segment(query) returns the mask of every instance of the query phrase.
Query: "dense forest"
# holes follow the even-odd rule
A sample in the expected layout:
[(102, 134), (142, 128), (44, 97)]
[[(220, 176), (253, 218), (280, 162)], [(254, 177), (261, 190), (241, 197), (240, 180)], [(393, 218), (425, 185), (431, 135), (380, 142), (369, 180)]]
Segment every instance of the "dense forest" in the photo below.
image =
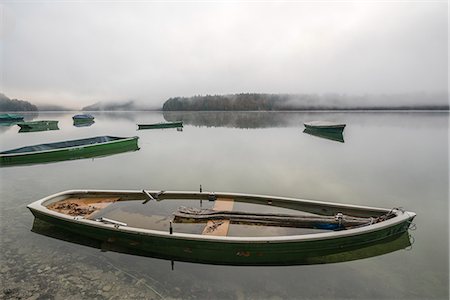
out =
[(14, 99), (11, 99), (4, 95), (4, 94), (0, 93), (0, 111), (6, 112), (7, 111), (37, 111), (38, 109), (36, 106), (27, 101)]
[(277, 111), (300, 110), (448, 110), (449, 108), (445, 95), (411, 94), (387, 95), (374, 95), (352, 96), (337, 94), (328, 94), (324, 95), (310, 94), (301, 94), (297, 95), (283, 94), (272, 94), (240, 93), (242, 94), (222, 95), (213, 95), (186, 97), (176, 97), (168, 99), (163, 105), (163, 111)]

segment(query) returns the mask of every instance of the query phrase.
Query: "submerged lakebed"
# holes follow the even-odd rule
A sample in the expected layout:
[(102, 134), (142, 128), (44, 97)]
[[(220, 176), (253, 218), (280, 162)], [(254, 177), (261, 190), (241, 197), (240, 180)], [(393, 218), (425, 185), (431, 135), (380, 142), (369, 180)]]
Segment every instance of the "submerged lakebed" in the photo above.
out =
[[(33, 297), (47, 299), (133, 299), (148, 298), (203, 299), (207, 298), (240, 299), (318, 298), (413, 299), (448, 299), (448, 113), (431, 112), (415, 113), (307, 113), (195, 113), (126, 112), (122, 113), (99, 113), (95, 115), (95, 123), (87, 127), (75, 127), (72, 123), (72, 113), (40, 113), (36, 118), (59, 120), (59, 131), (18, 133), (18, 126), (0, 127), (1, 151), (29, 145), (105, 135), (122, 136), (139, 136), (139, 150), (101, 157), (1, 168), (1, 260), (2, 296), (8, 299)], [(360, 253), (360, 259), (323, 264), (272, 267), (226, 266), (170, 261), (102, 248), (85, 241), (75, 241), (67, 234), (56, 236), (56, 229), (36, 223), (25, 205), (51, 194), (68, 189), (125, 189), (198, 190), (201, 183), (204, 190), (219, 192), (237, 192), (301, 198), (388, 208), (401, 207), (417, 213), (415, 221), (417, 227), (395, 251), (371, 256)], [(326, 120), (346, 123), (343, 142), (303, 133), (303, 121)], [(137, 131), (137, 123), (153, 123), (183, 120), (183, 130), (170, 129)], [(137, 208), (128, 213), (142, 213)], [(173, 203), (175, 208), (185, 203)], [(204, 201), (203, 208), (212, 204)]]

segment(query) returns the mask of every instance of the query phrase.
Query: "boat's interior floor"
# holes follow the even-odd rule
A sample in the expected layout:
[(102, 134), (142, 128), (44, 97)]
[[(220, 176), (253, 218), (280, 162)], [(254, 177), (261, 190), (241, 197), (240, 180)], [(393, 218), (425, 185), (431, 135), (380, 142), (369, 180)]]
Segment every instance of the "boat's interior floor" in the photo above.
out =
[(178, 223), (173, 215), (181, 206), (201, 210), (235, 211), (253, 213), (270, 213), (289, 214), (305, 216), (314, 216), (313, 214), (296, 210), (273, 206), (266, 203), (260, 204), (239, 202), (232, 199), (217, 199), (213, 201), (194, 199), (165, 199), (158, 201), (153, 200), (146, 202), (142, 199), (130, 200), (114, 196), (106, 197), (72, 196), (48, 205), (48, 209), (71, 216), (77, 216), (92, 220), (100, 220), (104, 218), (126, 224), (129, 227), (165, 231), (169, 232), (172, 221), (172, 232), (209, 235), (250, 237), (265, 236), (282, 236), (308, 234), (330, 231), (325, 229), (305, 228), (286, 226), (279, 226), (245, 223), (247, 222), (231, 222), (227, 220), (216, 219), (212, 220), (197, 220), (193, 221), (188, 219)]

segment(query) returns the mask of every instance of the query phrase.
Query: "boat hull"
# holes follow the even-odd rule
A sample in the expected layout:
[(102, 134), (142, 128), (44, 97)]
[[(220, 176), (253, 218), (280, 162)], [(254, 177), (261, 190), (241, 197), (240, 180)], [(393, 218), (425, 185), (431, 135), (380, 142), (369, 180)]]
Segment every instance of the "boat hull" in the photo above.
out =
[[(375, 228), (367, 228), (337, 232), (330, 234), (316, 234), (297, 236), (257, 238), (221, 237), (164, 232), (151, 230), (141, 230), (124, 226), (116, 226), (90, 220), (76, 218), (52, 212), (36, 202), (28, 206), (28, 207), (36, 218), (77, 234), (107, 243), (123, 247), (127, 247), (147, 253), (149, 256), (182, 261), (229, 265), (282, 265), (305, 264), (313, 262), (321, 262), (320, 257), (337, 254), (389, 240), (407, 231), (415, 214), (409, 213), (394, 221), (385, 221), (387, 226), (370, 225)], [(261, 201), (267, 201), (263, 197)]]
[[(318, 253), (309, 253), (305, 255), (299, 255), (288, 263), (281, 260), (276, 261), (271, 265), (303, 265), (333, 263), (343, 262), (367, 258), (377, 256), (412, 247), (411, 238), (408, 232), (406, 232), (378, 241), (367, 243), (362, 246), (352, 246), (345, 250), (329, 251)], [(153, 253), (148, 251), (137, 249), (129, 245), (122, 245), (116, 242), (103, 241), (83, 235), (81, 235), (37, 218), (35, 218), (31, 231), (37, 234), (80, 245), (101, 249), (102, 252), (109, 251), (133, 255), (156, 258), (174, 261), (183, 261), (197, 263), (219, 264), (219, 261), (209, 258), (196, 257), (195, 255), (189, 256), (182, 260), (176, 258), (165, 253)], [(252, 264), (255, 265), (268, 265), (264, 262)], [(235, 262), (227, 264), (231, 265), (240, 265)]]
[(139, 137), (131, 137), (133, 138), (128, 138), (106, 143), (101, 143), (83, 146), (58, 149), (47, 151), (31, 152), (11, 154), (0, 154), (0, 166), (12, 166), (30, 164), (55, 162), (59, 161), (106, 156), (119, 153), (139, 150), (137, 142)]
[(24, 118), (23, 116), (15, 114), (1, 114), (0, 117), (0, 123), (15, 122), (22, 122)]
[(322, 125), (324, 126), (318, 125), (312, 125), (305, 123), (304, 125), (306, 129), (314, 130), (319, 131), (335, 132), (338, 133), (343, 131), (346, 125), (345, 124), (339, 125)]
[(173, 122), (169, 123), (165, 123), (149, 124), (138, 124), (138, 130), (147, 129), (157, 129), (172, 128), (176, 128), (183, 127), (183, 126), (182, 122)]
[(48, 120), (44, 120), (46, 121), (25, 122), (17, 123), (18, 126), (22, 129), (29, 130), (33, 129), (37, 130), (41, 129), (43, 130), (49, 128), (57, 128), (58, 126), (58, 121)]

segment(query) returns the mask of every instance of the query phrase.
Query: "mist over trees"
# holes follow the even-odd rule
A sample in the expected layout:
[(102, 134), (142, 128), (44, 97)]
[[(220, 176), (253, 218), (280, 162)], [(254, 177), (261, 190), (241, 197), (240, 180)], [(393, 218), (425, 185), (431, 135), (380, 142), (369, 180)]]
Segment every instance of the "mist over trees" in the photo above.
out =
[(0, 111), (37, 111), (38, 109), (36, 106), (27, 101), (15, 99), (11, 99), (9, 98), (5, 95), (1, 93), (0, 94)]
[(424, 93), (408, 94), (374, 95), (364, 95), (360, 96), (337, 94), (326, 94), (322, 95), (314, 94), (300, 94), (296, 95), (286, 94), (272, 94), (242, 93), (241, 94), (223, 95), (213, 95), (186, 97), (176, 97), (168, 99), (163, 105), (163, 111), (277, 111), (300, 110), (448, 110), (447, 94), (428, 94)]
[(156, 110), (147, 106), (137, 103), (132, 100), (128, 100), (130, 101), (122, 102), (99, 102), (82, 108), (82, 111), (135, 111), (152, 110)]

